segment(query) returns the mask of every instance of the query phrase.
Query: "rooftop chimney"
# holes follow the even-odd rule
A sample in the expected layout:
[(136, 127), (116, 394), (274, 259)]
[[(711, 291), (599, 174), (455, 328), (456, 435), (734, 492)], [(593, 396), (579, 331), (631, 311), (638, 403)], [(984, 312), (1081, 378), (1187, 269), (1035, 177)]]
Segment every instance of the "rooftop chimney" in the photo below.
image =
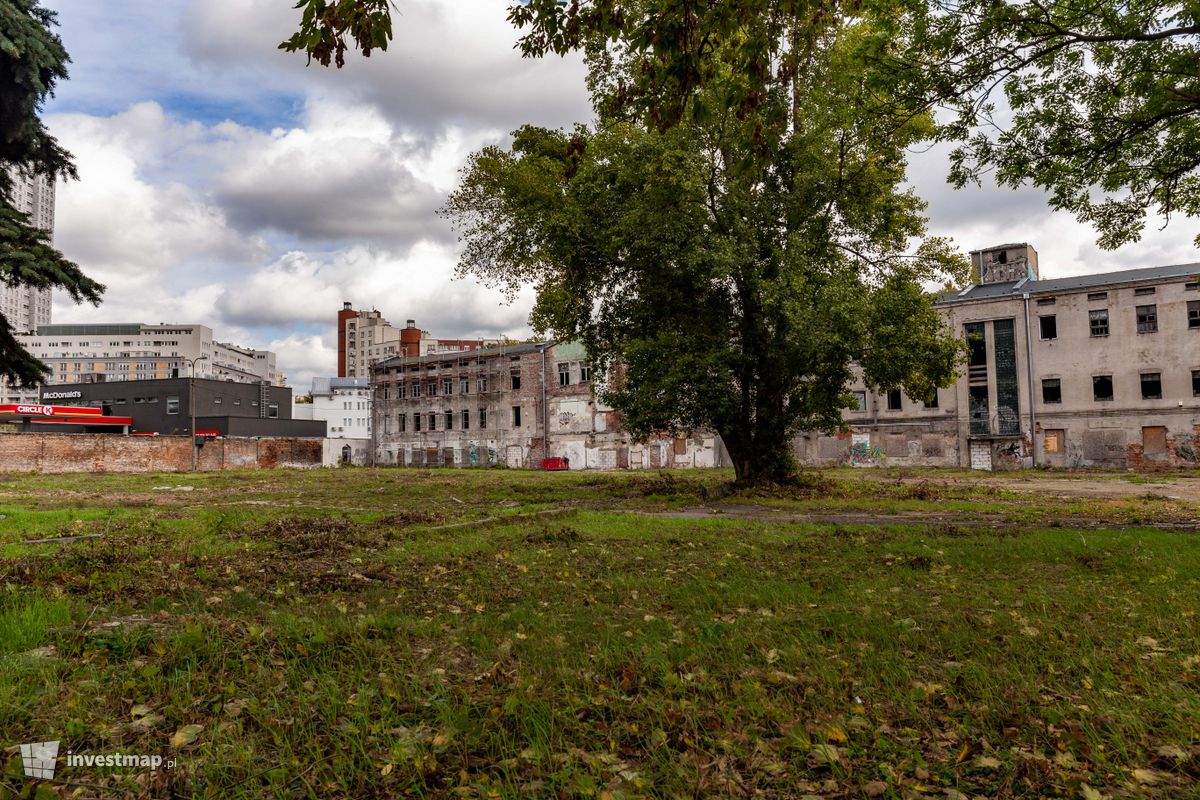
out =
[(348, 301), (344, 302), (344, 310), (352, 310), (352, 303)]
[(406, 327), (411, 328), (415, 328), (415, 320), (409, 318), (406, 322)]

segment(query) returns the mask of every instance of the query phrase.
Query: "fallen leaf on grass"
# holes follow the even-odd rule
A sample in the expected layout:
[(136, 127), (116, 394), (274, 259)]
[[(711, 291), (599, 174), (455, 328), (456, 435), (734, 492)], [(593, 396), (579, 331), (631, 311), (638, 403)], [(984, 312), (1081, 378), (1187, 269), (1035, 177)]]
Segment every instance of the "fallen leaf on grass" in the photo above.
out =
[(1132, 775), (1137, 782), (1144, 785), (1152, 785), (1161, 781), (1160, 774), (1153, 770), (1139, 768), (1133, 770)]
[(819, 765), (824, 764), (835, 764), (840, 762), (844, 749), (833, 745), (825, 744), (819, 744), (812, 747), (809, 753), (809, 760)]
[(197, 724), (181, 726), (172, 736), (170, 740), (170, 745), (175, 748), (180, 748), (188, 746), (195, 743), (199, 735), (203, 730), (204, 726)]
[(997, 769), (1001, 766), (1001, 762), (996, 758), (988, 756), (979, 756), (974, 759), (973, 764), (975, 767), (983, 769)]
[(1190, 759), (1190, 754), (1175, 745), (1164, 745), (1155, 749), (1156, 754), (1162, 757), (1182, 762)]
[(867, 795), (869, 797), (878, 797), (883, 795), (888, 789), (888, 784), (882, 781), (873, 781), (863, 785), (863, 790)]

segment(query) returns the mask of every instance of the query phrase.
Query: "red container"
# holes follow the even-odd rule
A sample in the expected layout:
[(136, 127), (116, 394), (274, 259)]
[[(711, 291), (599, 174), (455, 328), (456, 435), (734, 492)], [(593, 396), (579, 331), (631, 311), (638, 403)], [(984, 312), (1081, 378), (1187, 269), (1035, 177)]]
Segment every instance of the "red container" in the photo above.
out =
[(569, 470), (569, 465), (567, 458), (556, 458), (545, 458), (542, 462), (542, 469), (548, 471), (552, 471)]

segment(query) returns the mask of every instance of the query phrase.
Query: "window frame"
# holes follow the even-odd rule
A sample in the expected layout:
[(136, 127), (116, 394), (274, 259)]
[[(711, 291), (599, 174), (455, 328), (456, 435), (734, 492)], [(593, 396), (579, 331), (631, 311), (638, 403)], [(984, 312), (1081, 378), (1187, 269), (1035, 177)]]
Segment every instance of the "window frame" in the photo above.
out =
[[(1115, 399), (1115, 382), (1111, 374), (1092, 375), (1093, 389), (1093, 402), (1113, 402)], [(1109, 392), (1107, 397), (1101, 397), (1097, 396), (1097, 380), (1108, 380)]]
[(1158, 325), (1157, 304), (1135, 306), (1135, 317), (1137, 334), (1158, 333)]
[[(1162, 372), (1143, 372), (1139, 374), (1139, 382), (1142, 400), (1161, 400), (1163, 397), (1162, 384)], [(1147, 379), (1151, 378), (1151, 385), (1157, 382), (1157, 393), (1147, 394)]]
[[(1050, 405), (1058, 405), (1062, 404), (1062, 381), (1060, 377), (1054, 377), (1050, 378), (1041, 378), (1041, 400), (1043, 404)], [(1057, 396), (1051, 400), (1047, 395), (1047, 390), (1053, 388)]]
[[(1038, 315), (1039, 340), (1044, 341), (1052, 341), (1057, 339), (1057, 323), (1056, 314)], [(1047, 324), (1051, 328), (1050, 335), (1047, 335)]]

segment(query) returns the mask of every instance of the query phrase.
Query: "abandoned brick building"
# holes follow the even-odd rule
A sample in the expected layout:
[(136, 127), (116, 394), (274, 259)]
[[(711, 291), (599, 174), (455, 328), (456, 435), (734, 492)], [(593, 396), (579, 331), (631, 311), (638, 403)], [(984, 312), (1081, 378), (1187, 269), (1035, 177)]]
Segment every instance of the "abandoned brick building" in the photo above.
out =
[(844, 414), (850, 430), (836, 437), (812, 433), (795, 438), (795, 453), (802, 463), (831, 463), (959, 466), (986, 469), (1044, 465), (1060, 467), (1196, 466), (1200, 444), (1200, 264), (1158, 267), (1044, 280), (1039, 277), (1037, 253), (1027, 244), (1011, 244), (973, 252), (974, 283), (962, 291), (942, 297), (937, 303), (948, 322), (968, 339), (969, 356), (957, 383), (928, 398), (910, 398), (897, 391), (875, 395), (860, 384), (852, 388), (858, 406)]
[(374, 463), (410, 466), (482, 466), (541, 467), (546, 459), (561, 459), (572, 469), (664, 468), (720, 466), (724, 461), (720, 442), (713, 434), (635, 442), (620, 427), (617, 412), (597, 401), (584, 348), (573, 342), (486, 347), (472, 351), (397, 356), (372, 364)]

